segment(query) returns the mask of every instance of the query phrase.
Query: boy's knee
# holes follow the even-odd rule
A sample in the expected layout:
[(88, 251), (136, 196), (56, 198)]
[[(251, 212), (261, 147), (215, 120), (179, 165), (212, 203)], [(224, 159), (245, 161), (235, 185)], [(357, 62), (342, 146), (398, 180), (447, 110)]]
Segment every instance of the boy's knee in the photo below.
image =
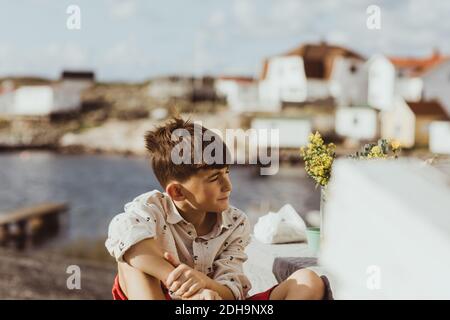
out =
[(307, 269), (302, 269), (294, 272), (289, 278), (295, 279), (297, 285), (307, 286), (309, 289), (310, 297), (308, 298), (315, 300), (319, 300), (323, 298), (325, 290), (325, 286), (323, 281), (314, 271)]

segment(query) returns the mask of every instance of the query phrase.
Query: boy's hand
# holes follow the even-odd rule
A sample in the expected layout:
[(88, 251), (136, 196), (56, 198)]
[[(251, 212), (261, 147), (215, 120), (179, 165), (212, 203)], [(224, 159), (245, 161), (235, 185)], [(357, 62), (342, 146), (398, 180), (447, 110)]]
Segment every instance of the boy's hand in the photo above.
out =
[(209, 279), (206, 275), (192, 268), (185, 264), (181, 264), (171, 253), (165, 252), (163, 257), (170, 262), (175, 268), (168, 276), (166, 282), (166, 287), (176, 295), (182, 298), (188, 298), (199, 292), (201, 290), (207, 288), (207, 284)]
[(183, 298), (183, 300), (222, 300), (221, 296), (215, 291), (208, 289), (201, 289), (196, 293), (192, 295), (188, 298)]

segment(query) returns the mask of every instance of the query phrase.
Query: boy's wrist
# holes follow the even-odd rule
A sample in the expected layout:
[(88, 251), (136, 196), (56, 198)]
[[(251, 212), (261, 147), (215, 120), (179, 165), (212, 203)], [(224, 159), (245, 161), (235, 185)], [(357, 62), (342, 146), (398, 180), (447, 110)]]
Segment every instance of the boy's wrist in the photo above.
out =
[(209, 277), (206, 274), (204, 280), (205, 284), (205, 288), (208, 289), (212, 289), (214, 285), (214, 280)]

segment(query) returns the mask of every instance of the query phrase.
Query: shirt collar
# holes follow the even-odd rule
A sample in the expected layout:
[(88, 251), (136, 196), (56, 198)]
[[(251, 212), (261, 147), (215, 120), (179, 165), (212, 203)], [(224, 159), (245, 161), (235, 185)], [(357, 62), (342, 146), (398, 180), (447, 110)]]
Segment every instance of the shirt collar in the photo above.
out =
[(167, 222), (171, 224), (176, 224), (180, 222), (181, 221), (186, 221), (181, 215), (178, 210), (173, 201), (168, 194), (164, 193), (163, 194), (165, 198), (166, 198), (169, 203), (169, 209), (167, 213)]
[(232, 220), (231, 208), (227, 208), (229, 209), (224, 210), (219, 217), (220, 221), (220, 228), (223, 229), (228, 229), (232, 227), (234, 223), (233, 218)]

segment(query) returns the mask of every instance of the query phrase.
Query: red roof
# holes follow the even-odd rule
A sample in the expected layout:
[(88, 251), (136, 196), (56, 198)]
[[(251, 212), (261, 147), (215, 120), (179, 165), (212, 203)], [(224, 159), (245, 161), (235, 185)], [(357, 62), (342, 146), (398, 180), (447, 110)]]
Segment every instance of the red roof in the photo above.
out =
[(449, 116), (442, 105), (436, 100), (431, 100), (427, 101), (411, 102), (406, 102), (412, 111), (415, 115), (431, 116), (435, 116), (442, 119), (443, 120), (450, 120)]
[[(305, 44), (291, 50), (280, 56), (298, 56), (302, 57), (304, 62), (305, 72), (307, 78), (327, 79), (330, 77), (334, 61), (335, 58), (339, 56), (353, 58), (360, 60), (364, 60), (364, 58), (359, 54), (349, 49), (334, 45), (330, 45), (325, 42), (322, 42), (318, 44)], [(265, 59), (263, 67), (263, 71), (261, 77), (263, 79), (267, 76), (268, 66), (268, 59)]]
[(393, 63), (396, 68), (404, 72), (406, 76), (420, 76), (429, 70), (447, 60), (450, 59), (450, 57), (441, 55), (437, 50), (431, 56), (423, 58), (407, 57), (389, 57), (390, 61)]
[(254, 82), (254, 78), (250, 77), (240, 76), (219, 76), (218, 79), (223, 80), (229, 80), (239, 82), (246, 82), (251, 83), (249, 82)]

